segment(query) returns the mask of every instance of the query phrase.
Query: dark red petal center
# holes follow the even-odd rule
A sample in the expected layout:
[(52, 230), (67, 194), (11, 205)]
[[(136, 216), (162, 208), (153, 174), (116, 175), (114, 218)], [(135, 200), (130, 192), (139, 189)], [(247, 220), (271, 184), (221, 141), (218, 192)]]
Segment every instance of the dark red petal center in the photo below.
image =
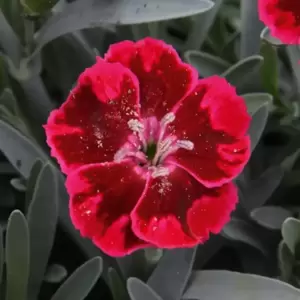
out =
[(295, 19), (296, 25), (300, 25), (300, 1), (298, 0), (278, 0), (278, 2), (277, 7), (281, 10), (290, 13), (292, 13)]

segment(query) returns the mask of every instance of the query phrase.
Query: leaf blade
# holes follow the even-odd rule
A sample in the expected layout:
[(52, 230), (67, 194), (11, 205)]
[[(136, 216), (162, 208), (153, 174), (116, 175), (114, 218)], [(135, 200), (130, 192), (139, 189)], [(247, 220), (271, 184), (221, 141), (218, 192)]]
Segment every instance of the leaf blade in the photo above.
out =
[(183, 2), (179, 0), (172, 1), (164, 0), (154, 0), (146, 2), (142, 2), (138, 0), (110, 0), (102, 1), (87, 0), (83, 1), (77, 1), (65, 5), (65, 9), (59, 14), (53, 16), (46, 22), (39, 32), (36, 37), (37, 48), (35, 54), (45, 45), (52, 40), (62, 35), (82, 29), (96, 27), (105, 24), (117, 24), (128, 25), (159, 21), (168, 19), (186, 17), (206, 11), (213, 7), (213, 3), (209, 0), (190, 0)]
[(253, 115), (264, 105), (268, 105), (266, 106), (270, 107), (273, 101), (273, 96), (267, 93), (248, 93), (250, 94), (245, 94), (240, 96), (243, 97), (246, 102), (249, 114)]
[(40, 158), (43, 162), (47, 162), (49, 159), (47, 155), (36, 145), (27, 137), (23, 135), (18, 131), (10, 125), (2, 120), (0, 120), (0, 149), (13, 166), (14, 166), (26, 180), (29, 176), (31, 168), (37, 158)]
[(34, 17), (39, 15), (44, 14), (52, 8), (58, 1), (59, 0), (20, 0), (20, 1), (24, 8), (27, 14), (28, 13), (30, 15)]
[(270, 44), (266, 43), (262, 43), (260, 51), (260, 54), (264, 57), (264, 61), (261, 69), (261, 73), (262, 83), (264, 87), (264, 89), (274, 97), (274, 100), (278, 106), (282, 105), (279, 99), (279, 91), (278, 78), (279, 76), (277, 52), (276, 48), (274, 47)]
[(200, 76), (205, 78), (214, 75), (218, 75), (224, 73), (230, 66), (230, 64), (220, 58), (207, 53), (195, 50), (189, 50), (184, 53), (184, 57), (186, 61), (197, 69)]
[(292, 286), (281, 281), (264, 277), (258, 275), (244, 274), (236, 272), (224, 271), (202, 271), (194, 272), (189, 286), (184, 294), (183, 299), (193, 299), (210, 300), (214, 299), (231, 300), (261, 299), (268, 300), (279, 300), (283, 299), (296, 300), (300, 298), (300, 291)]
[(251, 151), (253, 152), (258, 143), (267, 123), (268, 116), (269, 112), (268, 105), (262, 105), (252, 117), (251, 123), (248, 132), (249, 135), (251, 140)]
[(271, 206), (263, 206), (265, 207), (260, 207), (253, 210), (252, 210), (251, 214), (251, 218), (255, 221), (260, 225), (268, 229), (273, 230), (280, 230), (285, 219), (292, 216), (291, 212), (281, 207)]
[(297, 245), (300, 241), (300, 220), (298, 220), (294, 218), (289, 218), (285, 220), (282, 226), (282, 233), (283, 239), (286, 244), (294, 256), (295, 254), (295, 250)]
[(112, 295), (114, 300), (129, 300), (129, 296), (127, 292), (126, 287), (124, 283), (119, 275), (115, 269), (111, 268), (109, 268), (108, 273), (108, 281)]
[(249, 0), (241, 0), (241, 55), (241, 59), (258, 53), (260, 45), (260, 34), (264, 26), (262, 22), (259, 20), (258, 13), (258, 0), (247, 1)]
[(30, 171), (30, 174), (26, 184), (26, 189), (25, 202), (26, 200), (25, 208), (28, 209), (30, 204), (32, 200), (35, 189), (35, 186), (38, 178), (43, 167), (43, 162), (39, 159), (37, 159), (33, 165)]
[[(160, 260), (155, 270), (154, 270), (147, 283), (154, 291), (164, 299), (179, 300), (182, 294), (191, 272), (197, 249), (197, 247), (189, 249), (182, 249), (168, 250)], [(176, 264), (173, 262), (176, 261)]]
[(274, 192), (279, 185), (284, 176), (284, 172), (280, 166), (275, 165), (275, 166), (269, 168), (258, 178), (249, 182), (244, 186), (240, 181), (239, 186), (241, 189), (242, 194), (241, 201), (244, 208), (249, 212), (258, 207), (262, 206), (270, 197)]
[(55, 293), (51, 300), (81, 300), (85, 298), (88, 294), (98, 279), (102, 271), (102, 260), (100, 257), (96, 257), (86, 262), (76, 270), (74, 272)]
[(0, 43), (1, 47), (6, 55), (8, 56), (4, 58), (10, 57), (9, 58), (17, 65), (20, 61), (21, 57), (21, 44), (18, 38), (11, 27), (8, 23), (1, 9), (0, 10), (0, 37), (1, 35)]
[(272, 45), (279, 47), (277, 46), (283, 46), (283, 43), (278, 39), (272, 36), (269, 28), (267, 27), (265, 27), (262, 31), (260, 35), (260, 38), (265, 41), (271, 44)]
[(6, 247), (5, 252), (7, 271), (7, 283), (6, 300), (22, 300), (26, 299), (27, 295), (27, 286), (29, 274), (29, 261), (30, 257), (29, 250), (30, 247), (29, 242), (29, 232), (27, 222), (23, 214), (19, 210), (14, 210), (11, 215), (8, 222), (6, 240)]
[(252, 77), (254, 73), (258, 71), (263, 63), (263, 57), (259, 55), (254, 55), (241, 60), (237, 63), (226, 70), (221, 76), (225, 77), (229, 83), (236, 87), (238, 88), (236, 89), (241, 89), (246, 84), (250, 77)]
[(30, 234), (31, 257), (29, 282), (28, 287), (28, 294), (29, 299), (35, 299), (37, 296), (44, 276), (54, 240), (58, 214), (58, 190), (56, 172), (49, 164), (46, 164), (38, 177), (32, 201), (28, 211), (28, 215), (27, 216)]
[(132, 277), (128, 279), (127, 284), (127, 288), (131, 299), (134, 300), (138, 300), (142, 299), (149, 300), (162, 300), (162, 298), (157, 295), (153, 289), (139, 279)]
[(255, 248), (260, 251), (263, 255), (267, 255), (268, 251), (263, 243), (258, 237), (252, 225), (244, 221), (239, 219), (231, 219), (231, 221), (227, 224), (225, 226), (222, 231), (222, 235), (226, 238), (232, 240), (238, 241), (251, 246)]

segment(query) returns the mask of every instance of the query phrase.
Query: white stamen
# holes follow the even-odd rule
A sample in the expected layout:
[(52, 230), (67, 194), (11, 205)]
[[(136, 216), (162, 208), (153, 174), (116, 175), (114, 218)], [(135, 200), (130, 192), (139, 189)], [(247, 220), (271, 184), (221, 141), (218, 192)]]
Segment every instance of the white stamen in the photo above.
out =
[(166, 127), (166, 125), (174, 121), (175, 119), (175, 114), (171, 112), (169, 113), (168, 113), (161, 119), (160, 124), (161, 125), (160, 132), (158, 139), (160, 142), (163, 138), (165, 133)]
[(139, 120), (135, 119), (130, 119), (127, 123), (129, 127), (132, 131), (137, 132), (139, 133), (143, 131), (144, 127), (142, 123)]
[[(170, 147), (169, 147), (163, 150), (166, 150), (159, 153), (159, 160), (160, 162), (164, 160), (165, 158), (171, 154), (176, 152), (178, 149), (182, 148), (190, 151), (194, 149), (194, 143), (188, 140), (178, 140), (177, 139), (176, 144), (170, 144)], [(157, 160), (158, 162), (158, 159)]]
[(165, 176), (169, 175), (169, 171), (168, 168), (162, 167), (158, 167), (160, 168), (154, 168), (154, 170), (151, 176), (153, 177), (151, 178), (156, 178), (161, 176)]
[(174, 121), (175, 119), (175, 114), (171, 112), (169, 113), (168, 113), (162, 118), (161, 123), (162, 125), (166, 125)]
[(115, 154), (114, 157), (114, 161), (119, 162), (124, 159), (127, 155), (129, 151), (129, 150), (125, 148), (123, 148), (119, 149)]
[(181, 148), (188, 150), (193, 150), (194, 148), (194, 143), (188, 140), (179, 140), (176, 142), (178, 147)]
[(175, 139), (174, 137), (167, 137), (166, 139), (160, 142), (159, 141), (157, 152), (163, 153), (164, 152), (171, 146)]
[(171, 147), (173, 143), (176, 138), (171, 136), (163, 140), (158, 143), (157, 150), (152, 162), (155, 165), (157, 165), (161, 159), (164, 153), (168, 152), (168, 151)]
[(127, 123), (129, 127), (132, 131), (137, 133), (139, 138), (142, 143), (145, 152), (147, 145), (143, 132), (144, 132), (144, 126), (139, 120), (135, 119), (130, 119)]
[(143, 153), (139, 151), (131, 151), (130, 149), (124, 148), (120, 148), (122, 149), (118, 150), (114, 156), (114, 160), (117, 162), (119, 162), (123, 160), (124, 158), (129, 157), (135, 157), (141, 162), (145, 164), (147, 163), (147, 159), (144, 153)]

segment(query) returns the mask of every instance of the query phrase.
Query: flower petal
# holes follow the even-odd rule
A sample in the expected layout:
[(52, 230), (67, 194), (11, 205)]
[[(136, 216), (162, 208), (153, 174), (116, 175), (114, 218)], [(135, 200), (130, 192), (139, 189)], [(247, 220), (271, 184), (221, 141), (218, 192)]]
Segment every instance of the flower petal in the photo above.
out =
[(244, 100), (235, 94), (235, 89), (231, 86), (221, 77), (214, 76), (203, 80), (200, 80), (196, 89), (174, 109), (176, 117), (175, 121), (169, 126), (169, 134), (174, 134), (181, 140), (187, 140), (193, 143), (193, 150), (180, 149), (176, 152), (167, 158), (168, 162), (182, 168), (190, 173), (200, 182), (207, 187), (214, 187), (222, 185), (229, 182), (241, 172), (248, 160), (250, 155), (250, 139), (246, 134), (250, 124), (250, 120)]
[(134, 171), (134, 165), (126, 160), (121, 163), (113, 163), (91, 164), (80, 168), (71, 173), (67, 178), (66, 185), (70, 198), (70, 213), (72, 221), (75, 227), (80, 230), (81, 234), (85, 237), (91, 238), (96, 245), (103, 251), (109, 255), (114, 256), (122, 256), (130, 253), (138, 249), (149, 246), (149, 244), (141, 240), (132, 232), (131, 225), (130, 213), (138, 201), (143, 192), (145, 185), (145, 180)]
[(84, 71), (79, 78), (77, 86), (71, 92), (66, 102), (58, 109), (52, 112), (45, 127), (47, 138), (47, 142), (51, 149), (51, 153), (59, 162), (64, 173), (68, 173), (80, 166), (91, 163), (98, 163), (113, 160), (114, 155), (127, 139), (128, 135), (132, 133), (127, 123), (130, 119), (139, 117), (138, 99), (139, 91), (138, 82), (134, 74), (120, 64), (116, 63), (108, 63), (99, 58), (96, 64)]
[(164, 115), (170, 111), (175, 104), (192, 90), (196, 84), (198, 76), (197, 71), (189, 65), (182, 62), (174, 48), (166, 44), (162, 41), (150, 38), (146, 38), (135, 43), (128, 41), (124, 41), (110, 46), (108, 52), (105, 57), (106, 60), (112, 62), (119, 62), (130, 69), (138, 78), (140, 85), (141, 110), (143, 117), (155, 116), (160, 120)]
[(161, 177), (151, 178), (148, 183), (147, 188), (131, 215), (132, 221), (132, 228), (136, 235), (142, 239), (159, 247), (164, 248), (192, 247), (207, 240), (210, 232), (215, 233), (219, 233), (222, 228), (230, 220), (230, 214), (234, 209), (238, 199), (236, 187), (231, 183), (223, 185), (222, 187), (211, 189), (207, 189), (186, 172), (179, 168), (175, 168), (169, 175)]
[(284, 43), (289, 44), (300, 44), (300, 2), (297, 0), (259, 0), (258, 5), (259, 15), (260, 19), (264, 24), (270, 28), (271, 34), (275, 37), (279, 39)]

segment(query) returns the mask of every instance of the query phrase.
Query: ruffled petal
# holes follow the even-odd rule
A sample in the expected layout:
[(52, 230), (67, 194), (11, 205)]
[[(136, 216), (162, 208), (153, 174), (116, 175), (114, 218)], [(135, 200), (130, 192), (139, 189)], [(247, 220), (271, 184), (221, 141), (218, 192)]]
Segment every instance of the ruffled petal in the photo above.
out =
[(132, 221), (132, 228), (136, 235), (142, 239), (162, 248), (169, 248), (192, 247), (207, 240), (211, 232), (217, 234), (230, 219), (230, 213), (234, 210), (238, 200), (237, 191), (235, 187), (232, 183), (226, 184), (219, 188), (207, 189), (186, 172), (180, 168), (176, 168), (167, 176), (152, 178), (148, 181), (147, 187), (131, 215)]
[(179, 166), (194, 176), (200, 182), (207, 187), (214, 187), (222, 185), (229, 182), (241, 172), (250, 157), (250, 139), (246, 135), (251, 119), (248, 113), (244, 100), (240, 97), (236, 95), (235, 89), (231, 86), (221, 77), (214, 76), (203, 80), (200, 80), (196, 89), (175, 108), (174, 112), (176, 116), (175, 121), (169, 125), (168, 134), (174, 134), (180, 140), (187, 140), (193, 143), (193, 149), (188, 150), (181, 148), (167, 158), (166, 162)]
[(131, 224), (130, 213), (138, 201), (143, 192), (145, 185), (145, 180), (134, 171), (134, 165), (130, 162), (124, 161), (121, 163), (111, 163), (93, 164), (82, 167), (71, 173), (67, 178), (66, 185), (70, 198), (70, 213), (73, 224), (81, 232), (82, 236), (90, 238), (100, 249), (109, 255), (114, 256), (124, 256), (138, 249), (149, 246), (149, 244), (136, 237), (131, 228)]
[(132, 133), (129, 128), (127, 123), (130, 119), (139, 117), (139, 89), (138, 82), (134, 74), (120, 64), (116, 63), (108, 63), (99, 58), (96, 64), (84, 71), (79, 78), (77, 86), (71, 92), (67, 100), (59, 109), (52, 111), (47, 123), (44, 127), (46, 131), (47, 138), (47, 142), (51, 149), (51, 153), (58, 161), (64, 173), (68, 173), (80, 166), (91, 163), (99, 163), (107, 161), (112, 161), (115, 154), (120, 147), (124, 144), (127, 139), (128, 135)]
[(137, 42), (124, 41), (110, 46), (109, 50), (105, 56), (106, 60), (112, 62), (119, 62), (130, 69), (138, 78), (140, 85), (141, 110), (143, 117), (156, 116), (158, 120), (171, 110), (173, 106), (192, 90), (196, 84), (198, 76), (197, 71), (189, 65), (182, 62), (174, 48), (166, 44), (162, 41), (150, 38), (146, 38)]
[(258, 5), (259, 16), (261, 21), (267, 26), (268, 26), (273, 36), (279, 39), (284, 43), (289, 44), (300, 44), (300, 2), (297, 0), (259, 0)]

